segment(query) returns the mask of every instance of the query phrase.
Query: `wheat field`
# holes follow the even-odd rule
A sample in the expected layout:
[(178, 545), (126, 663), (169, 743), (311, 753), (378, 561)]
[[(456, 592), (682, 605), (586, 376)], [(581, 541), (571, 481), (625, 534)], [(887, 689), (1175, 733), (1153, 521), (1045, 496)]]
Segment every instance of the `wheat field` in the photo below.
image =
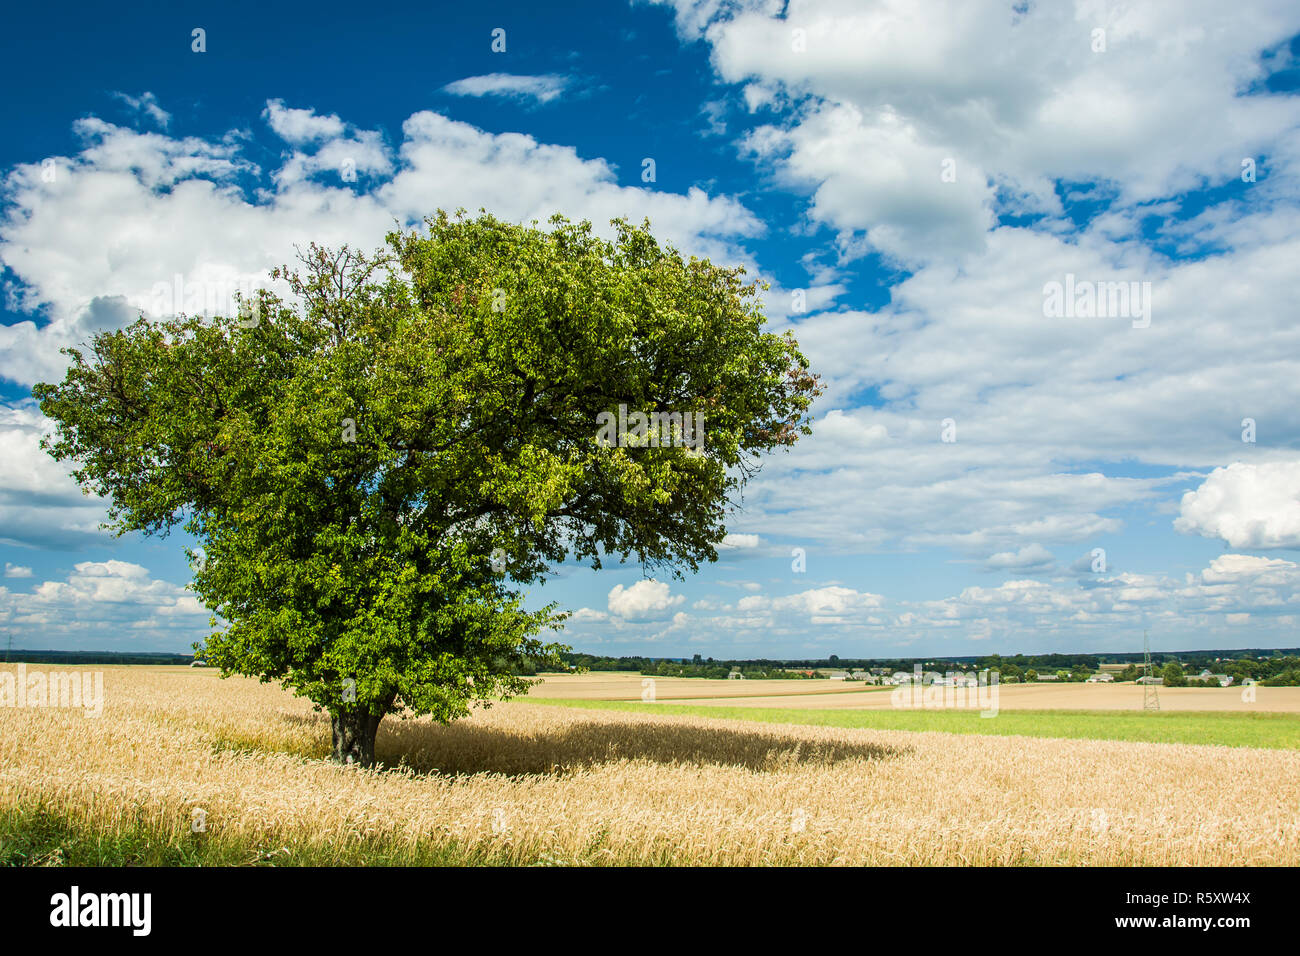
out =
[(143, 825), (166, 841), (239, 840), (266, 848), (343, 848), (377, 840), (399, 847), (446, 846), (491, 862), (531, 864), (1294, 865), (1300, 862), (1300, 762), (1292, 751), (1202, 746), (859, 730), (573, 709), (509, 701), (447, 727), (389, 718), (381, 727), (377, 751), (385, 769), (342, 768), (322, 759), (328, 748), (328, 722), (308, 704), (273, 685), (181, 668), (105, 667), (103, 716), (93, 720), (72, 709), (0, 707), (0, 811), (40, 807), (100, 834)]

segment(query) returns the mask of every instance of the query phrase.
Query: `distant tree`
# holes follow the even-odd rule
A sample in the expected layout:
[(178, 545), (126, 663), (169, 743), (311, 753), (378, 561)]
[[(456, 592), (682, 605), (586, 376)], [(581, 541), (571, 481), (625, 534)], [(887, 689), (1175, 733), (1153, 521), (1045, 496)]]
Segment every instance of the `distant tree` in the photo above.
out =
[(1187, 686), (1187, 678), (1184, 669), (1179, 663), (1171, 661), (1165, 665), (1161, 672), (1164, 686), (1173, 687), (1178, 687)]
[(1038, 673), (1035, 669), (1031, 668), (1025, 672), (1025, 678), (1026, 682), (1036, 682), (1039, 677)]

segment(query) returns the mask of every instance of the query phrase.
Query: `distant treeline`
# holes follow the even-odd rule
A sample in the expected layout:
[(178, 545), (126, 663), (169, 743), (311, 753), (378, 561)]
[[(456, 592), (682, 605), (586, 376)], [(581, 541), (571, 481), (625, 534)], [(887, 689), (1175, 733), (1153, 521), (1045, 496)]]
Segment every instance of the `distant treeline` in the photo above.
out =
[(748, 679), (812, 679), (826, 677), (814, 671), (816, 665), (811, 663), (765, 660), (717, 660), (696, 655), (693, 659), (633, 657), (608, 658), (582, 653), (564, 654), (565, 662), (571, 666), (592, 671), (630, 671), (657, 677), (696, 677), (710, 679), (725, 679), (735, 670)]
[[(651, 676), (677, 676), (722, 679), (737, 669), (747, 678), (803, 678), (810, 672), (833, 670), (883, 670), (887, 673), (911, 672), (918, 663), (924, 671), (968, 670), (995, 670), (1019, 680), (1032, 671), (1041, 674), (1056, 674), (1080, 680), (1099, 669), (1102, 664), (1129, 664), (1121, 678), (1131, 680), (1140, 674), (1144, 653), (996, 655), (939, 658), (849, 659), (833, 655), (825, 659), (783, 660), (761, 659), (717, 659), (696, 655), (692, 658), (610, 657), (575, 652), (563, 656), (568, 665), (591, 671), (629, 671)], [(1300, 648), (1284, 649), (1213, 650), (1152, 652), (1153, 669), (1158, 674), (1164, 665), (1177, 662), (1191, 678), (1205, 670), (1234, 677), (1237, 683), (1248, 677), (1263, 683), (1300, 684)]]
[(15, 648), (8, 652), (5, 659), (10, 663), (75, 664), (158, 665), (187, 665), (194, 660), (193, 654), (178, 654), (139, 652), (78, 651), (32, 650)]
[[(1098, 670), (1102, 663), (1131, 665), (1115, 677), (1130, 681), (1141, 673), (1142, 653), (999, 655), (939, 658), (843, 659), (833, 655), (825, 659), (782, 660), (764, 659), (718, 659), (696, 655), (692, 658), (610, 657), (577, 652), (562, 655), (566, 665), (584, 670), (637, 672), (647, 676), (697, 677), (722, 680), (735, 670), (748, 679), (782, 679), (825, 678), (818, 670), (882, 670), (890, 674), (898, 671), (911, 672), (918, 663), (924, 671), (968, 670), (998, 670), (1005, 678), (1025, 679), (1030, 671), (1079, 680)], [(1300, 686), (1300, 648), (1283, 649), (1206, 650), (1151, 653), (1155, 675), (1163, 675), (1165, 665), (1176, 662), (1193, 682), (1202, 670), (1232, 676), (1236, 685), (1248, 677), (1266, 685)], [(141, 665), (189, 665), (195, 658), (191, 653), (32, 650), (14, 648), (5, 656), (9, 663)]]

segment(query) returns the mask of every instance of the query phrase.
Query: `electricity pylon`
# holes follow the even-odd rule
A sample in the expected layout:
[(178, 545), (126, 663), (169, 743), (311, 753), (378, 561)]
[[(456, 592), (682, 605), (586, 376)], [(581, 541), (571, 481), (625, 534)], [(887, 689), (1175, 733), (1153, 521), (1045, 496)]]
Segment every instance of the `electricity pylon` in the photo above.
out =
[(1156, 711), (1160, 710), (1157, 688), (1151, 680), (1154, 676), (1152, 666), (1148, 631), (1144, 630), (1144, 665), (1147, 681), (1144, 685), (1144, 710)]

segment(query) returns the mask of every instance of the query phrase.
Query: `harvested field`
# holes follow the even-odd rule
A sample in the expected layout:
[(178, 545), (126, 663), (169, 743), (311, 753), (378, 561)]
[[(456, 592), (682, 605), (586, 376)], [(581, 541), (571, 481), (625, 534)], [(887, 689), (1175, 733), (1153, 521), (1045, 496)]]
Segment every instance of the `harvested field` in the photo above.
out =
[(532, 690), (529, 697), (602, 700), (641, 700), (646, 689), (645, 681), (652, 679), (656, 700), (734, 699), (759, 694), (772, 697), (812, 696), (817, 697), (861, 693), (861, 685), (824, 679), (764, 680), (714, 680), (695, 678), (643, 677), (639, 674), (628, 672), (594, 672), (585, 674), (542, 674), (542, 683)]
[[(771, 708), (811, 708), (892, 709), (892, 687), (866, 687), (856, 682), (820, 680), (798, 681), (714, 681), (686, 678), (654, 678), (656, 700), (690, 700), (692, 704)], [(999, 709), (1142, 710), (1144, 688), (1137, 684), (1038, 683), (998, 685)], [(1300, 713), (1300, 687), (1255, 687), (1253, 703), (1242, 701), (1242, 687), (1212, 688), (1157, 688), (1162, 711), (1226, 711)], [(547, 674), (529, 697), (581, 700), (642, 700), (642, 678), (635, 674), (588, 673), (583, 675)]]

